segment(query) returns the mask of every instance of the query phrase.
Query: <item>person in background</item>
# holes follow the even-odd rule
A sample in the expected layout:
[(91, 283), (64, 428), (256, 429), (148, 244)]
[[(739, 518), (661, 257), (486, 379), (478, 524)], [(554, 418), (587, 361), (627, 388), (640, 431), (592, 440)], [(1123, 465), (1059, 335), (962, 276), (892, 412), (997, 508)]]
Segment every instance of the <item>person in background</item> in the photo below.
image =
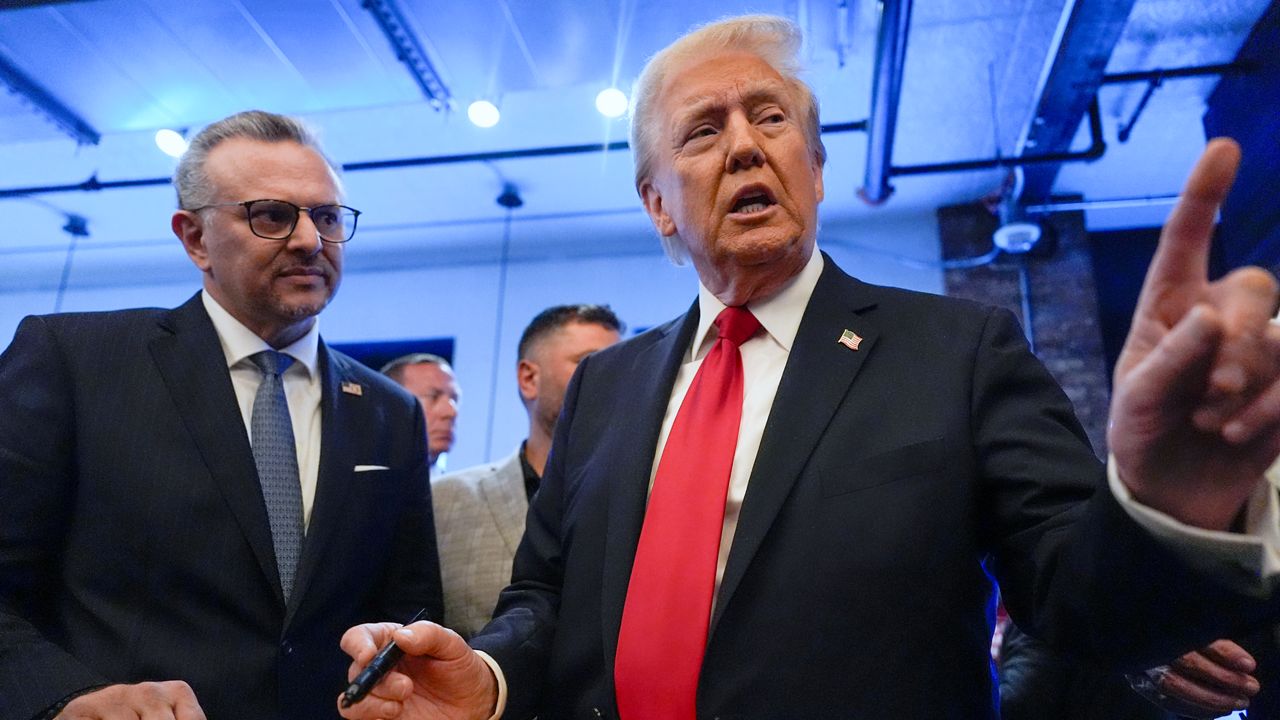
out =
[(381, 368), (381, 372), (396, 381), (418, 399), (422, 406), (426, 419), (428, 450), (432, 476), (440, 474), (447, 461), (447, 454), (456, 441), (456, 423), (460, 402), (460, 390), (451, 365), (442, 357), (429, 353), (414, 353), (394, 359)]
[(634, 91), (631, 144), (642, 203), (671, 254), (691, 259), (700, 285), (688, 314), (583, 359), (568, 389), (542, 484), (530, 508), (525, 535), (491, 622), (468, 641), (432, 622), (352, 627), (342, 641), (357, 670), (391, 638), (409, 655), (363, 702), (342, 711), (346, 718), (652, 718), (999, 717), (991, 671), (989, 614), (996, 579), (1012, 618), (1062, 651), (1104, 654), (1131, 667), (1174, 656), (1208, 638), (1275, 620), (1273, 553), (1280, 551), (1280, 528), (1266, 526), (1280, 501), (1262, 476), (1280, 446), (1280, 334), (1269, 327), (1277, 284), (1264, 270), (1246, 268), (1209, 283), (1207, 257), (1213, 220), (1240, 157), (1233, 142), (1210, 143), (1165, 230), (1117, 368), (1109, 434), (1110, 470), (1098, 463), (1065, 395), (1029, 349), (1013, 314), (977, 303), (870, 285), (849, 276), (817, 248), (825, 153), (814, 95), (798, 78), (799, 29), (781, 17), (749, 16), (715, 22), (685, 36), (650, 59)]
[(523, 534), (529, 502), (538, 488), (567, 385), (579, 362), (589, 354), (618, 342), (624, 325), (607, 306), (580, 304), (552, 306), (536, 315), (520, 336), (516, 374), (520, 395), (529, 419), (528, 437), (509, 457), (432, 479), (432, 486), (445, 601), (444, 624), (468, 638), (489, 621), (499, 593), (510, 582), (512, 558)]
[(337, 716), (332, 697), (345, 684), (347, 662), (337, 642), (350, 624), (388, 617), (408, 618), (424, 607), (438, 619), (442, 604), (431, 511), (423, 420), (412, 398), (392, 382), (329, 347), (320, 336), (318, 317), (341, 283), (344, 245), (355, 233), (358, 213), (346, 206), (338, 173), (305, 125), (289, 117), (251, 110), (215, 122), (196, 135), (175, 172), (178, 206), (170, 225), (202, 277), (203, 289), (178, 308), (25, 317), (0, 361), (0, 636), (0, 718), (293, 718), (307, 720)]

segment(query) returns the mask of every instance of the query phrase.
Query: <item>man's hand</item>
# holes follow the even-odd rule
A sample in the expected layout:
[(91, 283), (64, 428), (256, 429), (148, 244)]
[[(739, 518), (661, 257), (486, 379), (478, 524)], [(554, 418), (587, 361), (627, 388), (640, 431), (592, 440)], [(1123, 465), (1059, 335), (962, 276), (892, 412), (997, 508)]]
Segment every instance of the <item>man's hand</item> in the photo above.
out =
[(1250, 674), (1256, 670), (1256, 662), (1250, 654), (1234, 642), (1227, 640), (1219, 640), (1200, 650), (1190, 652), (1164, 667), (1151, 670), (1135, 684), (1135, 689), (1146, 698), (1166, 710), (1191, 718), (1216, 718), (1247, 707), (1250, 698), (1260, 690), (1259, 682)]
[(373, 658), (382, 645), (393, 638), (405, 652), (405, 657), (364, 699), (349, 708), (342, 708), (339, 700), (339, 711), (342, 716), (354, 720), (370, 720), (374, 718), (400, 718), (404, 720), (484, 720), (493, 714), (498, 696), (497, 681), (490, 667), (454, 632), (433, 623), (422, 621), (403, 628), (395, 623), (366, 624), (349, 629), (341, 639), (341, 648), (354, 659), (349, 671), (349, 680), (354, 678)]
[(58, 715), (59, 720), (113, 720), (129, 718), (142, 718), (146, 720), (205, 720), (205, 715), (200, 707), (190, 686), (182, 681), (148, 682), (131, 685), (112, 685), (75, 698)]
[(1212, 283), (1207, 280), (1208, 253), (1216, 214), (1232, 183), (1241, 152), (1233, 140), (1213, 139), (1193, 170), (1180, 201), (1167, 221), (1141, 293), (1129, 336), (1115, 368), (1115, 387), (1108, 438), (1120, 477), (1138, 501), (1190, 525), (1217, 530), (1229, 529), (1280, 449), (1280, 332), (1269, 323), (1276, 306), (1276, 281), (1260, 268), (1241, 268)]

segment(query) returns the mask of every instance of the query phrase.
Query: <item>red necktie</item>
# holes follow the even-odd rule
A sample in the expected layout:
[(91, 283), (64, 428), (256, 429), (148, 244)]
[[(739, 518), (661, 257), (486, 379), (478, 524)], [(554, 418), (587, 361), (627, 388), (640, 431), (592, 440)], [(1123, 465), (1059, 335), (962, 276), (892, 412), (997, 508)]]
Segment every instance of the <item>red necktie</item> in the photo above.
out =
[(720, 335), (697, 372), (677, 414), (661, 457), (647, 506), (624, 607), (615, 664), (616, 697), (622, 720), (695, 720), (698, 677), (706, 645), (728, 485), (741, 418), (744, 380), (739, 345), (759, 330), (760, 322), (744, 307), (726, 307), (715, 320)]

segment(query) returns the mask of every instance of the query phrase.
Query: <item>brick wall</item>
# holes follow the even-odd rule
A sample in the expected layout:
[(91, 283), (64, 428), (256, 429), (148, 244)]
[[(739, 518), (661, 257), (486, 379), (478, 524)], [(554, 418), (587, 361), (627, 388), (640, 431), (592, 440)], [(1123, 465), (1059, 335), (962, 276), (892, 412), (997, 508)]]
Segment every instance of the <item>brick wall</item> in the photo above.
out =
[[(1099, 458), (1105, 456), (1105, 431), (1109, 402), (1110, 382), (1106, 372), (1091, 258), (1081, 213), (1058, 213), (1045, 220), (1052, 230), (1031, 255), (1020, 257), (1003, 255), (990, 264), (968, 269), (947, 269), (944, 274), (946, 294), (1009, 308), (1026, 327), (1023, 309), (1023, 285), (1029, 286), (1029, 304), (1033, 330), (1030, 335), (1036, 352), (1069, 396)], [(940, 208), (938, 215), (943, 260), (977, 257), (992, 250), (991, 234), (997, 227), (997, 219), (980, 203)], [(1026, 279), (1021, 278), (1025, 263)]]

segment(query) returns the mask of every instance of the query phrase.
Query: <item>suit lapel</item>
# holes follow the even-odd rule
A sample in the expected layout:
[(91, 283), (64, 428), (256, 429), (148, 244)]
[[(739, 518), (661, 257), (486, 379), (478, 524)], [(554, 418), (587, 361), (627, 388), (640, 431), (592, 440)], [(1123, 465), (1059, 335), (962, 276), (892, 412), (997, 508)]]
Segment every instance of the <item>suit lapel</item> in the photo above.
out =
[(183, 421), (210, 473), (246, 537), (259, 564), (283, 604), (283, 599), (267, 515), (247, 433), (238, 406), (222, 348), (214, 328), (198, 295), (166, 315), (160, 322), (163, 333), (149, 344), (152, 356)]
[[(652, 343), (635, 354), (632, 367), (623, 369), (621, 376), (637, 383), (626, 392), (630, 403), (615, 408), (616, 417), (626, 419), (612, 425), (617, 430), (612, 433), (617, 472), (611, 477), (608, 492), (608, 508), (602, 584), (602, 632), (606, 663), (606, 677), (613, 678), (613, 666), (624, 603), (647, 502), (649, 482), (656, 446), (676, 375), (697, 327), (699, 315), (696, 301), (684, 318), (656, 331)], [(635, 436), (635, 428), (647, 429), (647, 435)]]
[(362, 431), (377, 430), (365, 412), (368, 403), (363, 396), (338, 391), (342, 383), (348, 380), (342, 360), (331, 353), (322, 339), (318, 349), (318, 370), (322, 381), (321, 402), (321, 449), (315, 496), (294, 588), (286, 614), (285, 627), (289, 625), (317, 570), (327, 544), (345, 521), (344, 510), (354, 474), (353, 438), (358, 438)]
[[(872, 353), (879, 332), (865, 312), (875, 304), (868, 287), (846, 275), (825, 255), (825, 267), (807, 306), (791, 349), (763, 435), (743, 502), (711, 623), (713, 630), (775, 518), (866, 358)], [(862, 337), (856, 351), (837, 342), (846, 329)]]
[(525, 494), (522, 466), (518, 452), (502, 462), (494, 468), (494, 472), (484, 474), (481, 478), (479, 484), (485, 502), (494, 521), (496, 531), (511, 554), (515, 553), (523, 534), (524, 521), (528, 510), (528, 503)]

